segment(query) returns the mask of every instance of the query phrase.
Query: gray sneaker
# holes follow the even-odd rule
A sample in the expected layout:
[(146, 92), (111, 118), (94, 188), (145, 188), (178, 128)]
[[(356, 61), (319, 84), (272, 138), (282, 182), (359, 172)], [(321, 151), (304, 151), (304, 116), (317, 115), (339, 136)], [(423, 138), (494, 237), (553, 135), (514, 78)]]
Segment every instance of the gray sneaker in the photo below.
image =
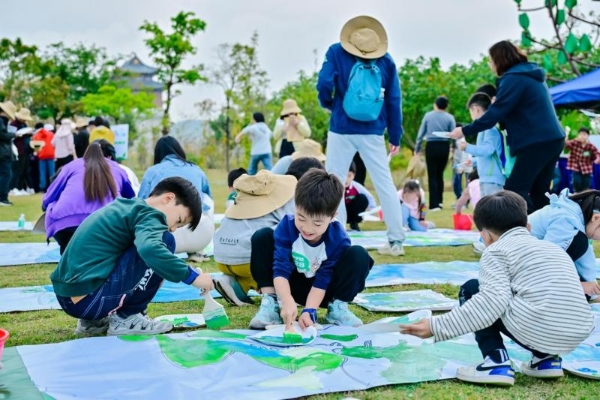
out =
[(276, 298), (270, 295), (263, 295), (259, 309), (257, 313), (250, 322), (249, 327), (252, 329), (265, 329), (269, 325), (273, 325), (282, 324), (283, 321), (280, 315), (281, 310)]
[(170, 322), (162, 321), (156, 321), (146, 315), (140, 313), (129, 316), (125, 318), (121, 317), (116, 313), (109, 316), (109, 327), (106, 335), (135, 335), (139, 334), (143, 335), (158, 334), (167, 332), (172, 330), (173, 326)]
[(218, 275), (212, 279), (215, 288), (222, 296), (226, 301), (235, 306), (245, 306), (253, 304), (251, 299), (244, 291), (240, 284), (234, 277), (227, 275)]
[(391, 242), (387, 242), (385, 245), (378, 249), (378, 253), (383, 255), (400, 256), (404, 256), (405, 254), (401, 241), (395, 241)]
[(109, 327), (109, 319), (110, 318), (106, 317), (99, 320), (92, 320), (78, 319), (77, 326), (74, 333), (80, 335), (96, 335), (105, 334)]

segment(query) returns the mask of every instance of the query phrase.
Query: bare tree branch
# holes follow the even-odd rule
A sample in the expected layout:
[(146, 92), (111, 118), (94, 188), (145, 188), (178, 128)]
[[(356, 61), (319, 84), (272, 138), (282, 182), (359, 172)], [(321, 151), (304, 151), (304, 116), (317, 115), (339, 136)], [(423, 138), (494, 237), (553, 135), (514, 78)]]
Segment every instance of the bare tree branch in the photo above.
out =
[(582, 17), (578, 16), (574, 14), (570, 11), (568, 11), (568, 15), (574, 19), (597, 27), (600, 28), (600, 23), (593, 21), (587, 20)]

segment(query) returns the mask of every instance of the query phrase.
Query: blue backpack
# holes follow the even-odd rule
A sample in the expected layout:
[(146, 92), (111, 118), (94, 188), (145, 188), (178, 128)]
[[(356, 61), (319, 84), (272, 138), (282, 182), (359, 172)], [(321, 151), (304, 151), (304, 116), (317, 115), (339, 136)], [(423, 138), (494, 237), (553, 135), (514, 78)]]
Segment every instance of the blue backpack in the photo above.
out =
[(350, 73), (348, 84), (348, 88), (343, 101), (343, 107), (347, 115), (352, 119), (360, 121), (373, 121), (378, 119), (384, 102), (384, 88), (382, 88), (382, 78), (380, 70), (375, 63), (376, 60), (371, 60), (367, 62), (357, 60)]

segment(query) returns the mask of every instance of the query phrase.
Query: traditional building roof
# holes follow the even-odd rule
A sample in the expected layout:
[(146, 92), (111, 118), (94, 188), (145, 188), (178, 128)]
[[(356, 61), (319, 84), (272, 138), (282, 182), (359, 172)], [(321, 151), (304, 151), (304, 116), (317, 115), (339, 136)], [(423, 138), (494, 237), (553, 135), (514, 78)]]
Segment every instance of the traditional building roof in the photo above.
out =
[(154, 75), (158, 72), (157, 68), (146, 65), (134, 54), (132, 58), (124, 63), (120, 68), (124, 70), (132, 73), (144, 75)]

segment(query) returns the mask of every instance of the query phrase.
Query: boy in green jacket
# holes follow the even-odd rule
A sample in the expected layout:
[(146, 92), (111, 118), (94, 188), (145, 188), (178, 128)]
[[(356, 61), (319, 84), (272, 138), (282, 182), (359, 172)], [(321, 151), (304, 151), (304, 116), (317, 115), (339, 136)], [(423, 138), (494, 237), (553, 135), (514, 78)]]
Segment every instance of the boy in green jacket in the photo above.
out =
[(90, 215), (78, 228), (66, 249), (57, 267), (50, 276), (59, 303), (66, 313), (79, 319), (75, 334), (100, 334), (106, 332), (110, 335), (154, 334), (170, 331), (173, 327), (171, 323), (155, 321), (147, 316), (145, 310), (165, 279), (174, 282), (184, 282), (202, 290), (212, 290), (212, 280), (209, 274), (201, 274), (174, 255), (175, 241), (171, 232), (189, 223), (192, 230), (197, 227), (201, 216), (201, 202), (197, 189), (188, 181), (178, 176), (161, 180), (146, 200), (118, 198), (112, 203)]

